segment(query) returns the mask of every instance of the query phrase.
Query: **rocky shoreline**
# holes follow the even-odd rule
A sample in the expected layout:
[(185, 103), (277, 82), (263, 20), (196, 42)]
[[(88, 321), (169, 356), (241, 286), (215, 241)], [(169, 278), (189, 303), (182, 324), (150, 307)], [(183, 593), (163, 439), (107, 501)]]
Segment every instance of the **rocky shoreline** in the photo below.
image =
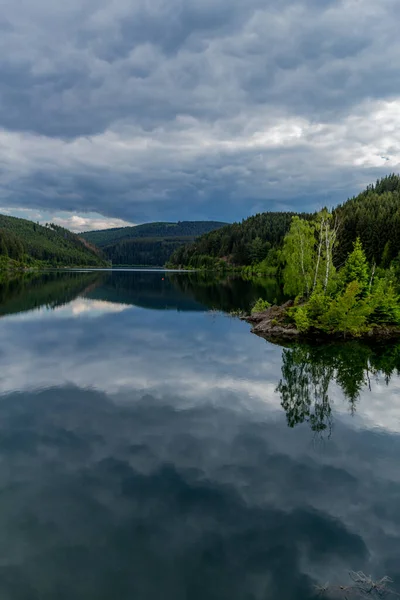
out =
[[(325, 341), (331, 339), (353, 339), (356, 337), (349, 334), (330, 334), (317, 330), (311, 330), (305, 333), (301, 332), (295, 327), (294, 323), (288, 321), (287, 316), (287, 309), (293, 306), (293, 301), (291, 300), (280, 306), (274, 305), (262, 312), (242, 317), (242, 319), (252, 325), (251, 332), (270, 341), (305, 339), (303, 340)], [(400, 338), (400, 326), (380, 325), (372, 328), (366, 333), (355, 339), (369, 339), (386, 340), (396, 338)]]

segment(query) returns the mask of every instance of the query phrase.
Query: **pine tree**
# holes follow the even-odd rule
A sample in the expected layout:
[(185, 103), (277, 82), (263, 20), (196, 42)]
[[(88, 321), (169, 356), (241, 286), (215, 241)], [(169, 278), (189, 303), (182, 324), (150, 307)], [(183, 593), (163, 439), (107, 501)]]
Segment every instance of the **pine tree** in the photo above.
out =
[(367, 288), (369, 281), (369, 268), (365, 253), (364, 251), (359, 236), (354, 243), (353, 250), (348, 257), (341, 273), (343, 278), (343, 283), (346, 285), (354, 281), (358, 282), (360, 292), (363, 293)]

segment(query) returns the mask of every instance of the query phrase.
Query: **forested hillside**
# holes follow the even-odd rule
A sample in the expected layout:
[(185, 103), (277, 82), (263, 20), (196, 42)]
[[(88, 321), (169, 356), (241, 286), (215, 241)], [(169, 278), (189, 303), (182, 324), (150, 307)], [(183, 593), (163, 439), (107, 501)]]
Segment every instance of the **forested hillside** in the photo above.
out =
[(138, 265), (161, 266), (168, 262), (172, 253), (179, 248), (193, 242), (198, 236), (222, 227), (224, 223), (209, 221), (184, 221), (176, 223), (150, 223), (136, 226), (87, 232), (81, 234), (85, 239), (101, 248), (109, 260), (115, 265)]
[(400, 176), (392, 174), (378, 181), (373, 185), (368, 186), (366, 190), (336, 208), (333, 213), (337, 218), (339, 227), (338, 232), (338, 241), (335, 254), (335, 261), (338, 265), (342, 264), (350, 251), (356, 238), (360, 237), (364, 250), (369, 261), (386, 268), (393, 259), (397, 258), (400, 251)]
[(0, 260), (2, 265), (17, 263), (28, 265), (71, 266), (105, 266), (107, 262), (102, 252), (77, 235), (63, 228), (53, 224), (43, 226), (28, 220), (8, 216), (0, 215)]
[[(353, 246), (354, 241), (359, 237), (369, 261), (385, 268), (398, 256), (400, 249), (400, 176), (392, 174), (367, 187), (365, 191), (336, 207), (333, 211), (333, 217), (338, 227), (336, 244), (333, 259), (337, 266), (342, 265)], [(256, 215), (203, 236), (190, 245), (176, 250), (169, 261), (172, 266), (211, 267), (220, 264), (222, 260), (229, 265), (240, 266), (248, 266), (261, 263), (277, 264), (277, 252), (281, 249), (284, 237), (289, 229), (294, 213), (274, 213), (270, 212)], [(309, 221), (314, 215), (302, 213), (298, 216)]]
[(292, 218), (296, 213), (288, 212), (268, 212), (255, 215), (244, 220), (240, 223), (229, 225), (200, 237), (193, 244), (180, 248), (172, 255), (170, 262), (174, 265), (182, 265), (194, 267), (211, 266), (216, 259), (222, 259), (235, 265), (249, 265), (262, 261), (270, 250), (280, 246), (286, 233), (289, 229)]

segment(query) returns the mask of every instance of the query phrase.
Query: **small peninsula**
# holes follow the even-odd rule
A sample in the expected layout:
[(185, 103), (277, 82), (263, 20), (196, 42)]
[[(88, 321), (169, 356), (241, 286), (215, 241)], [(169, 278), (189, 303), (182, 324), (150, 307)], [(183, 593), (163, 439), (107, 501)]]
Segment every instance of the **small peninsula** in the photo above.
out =
[(341, 339), (349, 338), (387, 340), (391, 339), (400, 338), (400, 325), (396, 325), (374, 324), (361, 333), (354, 334), (347, 332), (340, 332), (328, 333), (317, 328), (306, 331), (300, 331), (288, 316), (288, 312), (293, 306), (293, 301), (290, 301), (280, 306), (275, 305), (271, 306), (263, 311), (242, 317), (242, 319), (252, 325), (251, 332), (269, 341), (276, 342), (303, 341), (310, 340), (326, 342), (328, 338)]
[(253, 325), (253, 332), (267, 338), (341, 338), (368, 337), (381, 338), (398, 337), (400, 333), (399, 266), (394, 261), (388, 269), (378, 268), (375, 263), (369, 265), (359, 236), (354, 242), (353, 249), (342, 266), (335, 268), (334, 263), (334, 252), (339, 224), (325, 208), (310, 221), (294, 216), (289, 230), (284, 239), (281, 255), (283, 285), (284, 293), (292, 299), (280, 306), (271, 306), (260, 298), (252, 310), (252, 314), (244, 319)]
[(193, 244), (178, 249), (171, 257), (170, 266), (202, 270), (236, 272), (254, 280), (262, 278), (277, 281), (287, 302), (280, 307), (275, 299), (272, 308), (262, 296), (254, 307), (251, 315), (243, 317), (252, 324), (254, 333), (271, 338), (348, 338), (361, 337), (384, 338), (400, 336), (400, 175), (391, 174), (368, 186), (364, 191), (330, 211), (326, 208), (316, 213), (262, 213), (204, 235)]

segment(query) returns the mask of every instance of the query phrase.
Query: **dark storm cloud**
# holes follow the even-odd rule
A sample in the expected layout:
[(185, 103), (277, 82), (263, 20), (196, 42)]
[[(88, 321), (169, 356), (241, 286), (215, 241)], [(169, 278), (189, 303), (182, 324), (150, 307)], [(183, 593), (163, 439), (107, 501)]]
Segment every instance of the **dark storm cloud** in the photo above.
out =
[[(391, 111), (379, 101), (395, 101), (399, 93), (398, 61), (400, 53), (397, 31), (400, 8), (394, 0), (293, 1), (275, 2), (227, 0), (208, 1), (118, 0), (114, 2), (71, 1), (64, 8), (44, 0), (5, 4), (0, 25), (0, 115), (1, 205), (60, 209), (75, 211), (96, 210), (106, 215), (141, 220), (164, 217), (175, 218), (182, 216), (239, 217), (258, 209), (272, 209), (283, 200), (294, 206), (316, 207), (316, 197), (333, 187), (332, 199), (342, 199), (372, 179), (399, 164), (399, 150), (395, 135), (381, 133), (393, 120)], [(384, 126), (370, 127), (382, 110)], [(335, 193), (338, 180), (347, 191)]]

